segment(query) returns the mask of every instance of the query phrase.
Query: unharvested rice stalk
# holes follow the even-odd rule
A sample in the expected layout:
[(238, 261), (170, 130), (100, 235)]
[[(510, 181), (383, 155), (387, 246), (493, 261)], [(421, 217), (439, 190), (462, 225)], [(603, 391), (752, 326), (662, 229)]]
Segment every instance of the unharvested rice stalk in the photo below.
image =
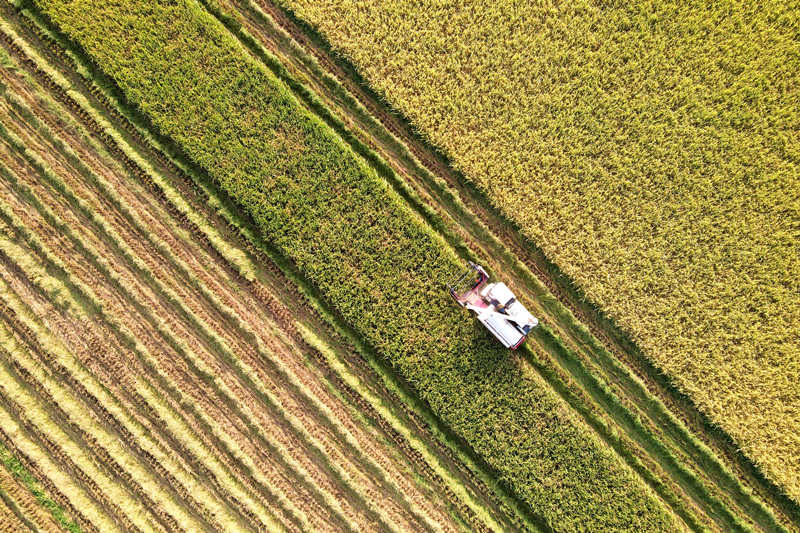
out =
[(799, 160), (798, 11), (796, 4), (777, 1), (748, 5), (726, 2), (712, 4), (627, 2), (610, 5), (588, 2), (546, 3), (534, 7), (513, 2), (429, 1), (278, 0), (316, 28), (351, 62), (391, 107), (396, 108), (512, 221), (557, 264), (603, 312), (607, 313), (712, 421), (728, 432), (764, 473), (800, 503), (800, 339)]

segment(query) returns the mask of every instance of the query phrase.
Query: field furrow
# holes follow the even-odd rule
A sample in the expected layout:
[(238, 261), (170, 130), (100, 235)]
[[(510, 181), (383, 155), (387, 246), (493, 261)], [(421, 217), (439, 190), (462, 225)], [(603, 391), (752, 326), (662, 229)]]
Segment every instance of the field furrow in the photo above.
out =
[(11, 533), (27, 531), (37, 532), (37, 530), (34, 524), (28, 521), (21, 513), (5, 491), (5, 487), (0, 484), (0, 532), (5, 533)]
[(15, 373), (34, 391), (40, 400), (56, 418), (66, 424), (65, 429), (70, 433), (77, 436), (81, 445), (94, 453), (99, 464), (110, 473), (121, 479), (137, 500), (141, 501), (165, 530), (197, 530), (202, 528), (175, 499), (173, 495), (165, 492), (158, 485), (158, 478), (137, 460), (130, 456), (116, 436), (112, 436), (105, 427), (111, 424), (80, 404), (86, 401), (85, 397), (80, 400), (61, 384), (61, 386), (35, 362), (24, 357), (26, 348), (12, 342), (5, 353)]
[(120, 523), (99, 504), (87, 490), (83, 480), (70, 469), (66, 462), (61, 461), (58, 455), (52, 456), (47, 448), (43, 447), (14, 419), (13, 414), (0, 404), (0, 418), (3, 422), (3, 431), (0, 435), (6, 448), (12, 451), (48, 490), (57, 500), (59, 504), (70, 510), (71, 515), (76, 517), (82, 531), (110, 531), (117, 532), (122, 531)]
[(30, 396), (21, 380), (10, 369), (4, 356), (0, 369), (3, 377), (2, 392), (0, 399), (4, 415), (11, 417), (8, 422), (9, 426), (17, 425), (28, 437), (39, 445), (75, 479), (124, 531), (144, 531), (154, 528), (160, 530), (148, 512), (140, 508), (132, 513), (126, 508), (128, 503), (136, 507), (135, 501), (127, 490), (113, 474), (109, 474), (87, 457), (78, 436), (73, 436), (60, 426), (59, 421), (40, 407), (37, 401)]
[[(59, 474), (54, 470), (43, 470), (35, 458), (41, 458), (46, 469), (53, 464), (45, 457), (40, 457), (34, 444), (22, 442), (18, 443), (11, 438), (17, 436), (9, 426), (7, 433), (0, 428), (0, 446), (2, 446), (3, 460), (6, 467), (10, 467), (18, 478), (22, 478), (27, 488), (35, 495), (38, 502), (48, 508), (55, 519), (61, 524), (62, 528), (75, 533), (79, 531), (98, 533), (98, 529), (86, 516), (92, 516), (93, 509), (86, 509), (88, 515), (78, 510), (73, 501), (80, 503), (90, 503), (83, 499), (81, 494), (74, 495), (70, 493), (68, 497), (64, 491), (78, 489), (69, 478)], [(56, 486), (54, 479), (64, 483)]]
[[(225, 341), (236, 350), (238, 356), (247, 356), (251, 363), (259, 361), (259, 356), (263, 357), (269, 355), (264, 353), (257, 354), (250, 348), (248, 344), (241, 341), (241, 337), (237, 338), (230, 336), (226, 336)], [(212, 324), (216, 320), (224, 320), (224, 318), (217, 308), (212, 305), (208, 305), (203, 309), (193, 308), (194, 300), (186, 305), (199, 315), (202, 313), (207, 316), (200, 316), (208, 324)], [(222, 334), (231, 330), (242, 329), (239, 325), (228, 320), (215, 328), (215, 333)], [(163, 274), (159, 275), (160, 278), (167, 281), (176, 279), (181, 282), (181, 274), (185, 279), (188, 285), (191, 281), (184, 267), (183, 272), (179, 273), (171, 272), (172, 276)], [(138, 235), (134, 235), (128, 242), (133, 243), (148, 240), (152, 240), (147, 233), (140, 230)], [(327, 416), (320, 413), (320, 417), (308, 426), (313, 427), (317, 426), (324, 427)], [(308, 402), (309, 398), (302, 398), (295, 401), (294, 410), (295, 414), (301, 412), (301, 405)], [(153, 257), (156, 255), (149, 251), (145, 250), (136, 252), (139, 257)], [(105, 211), (108, 206), (91, 206), (96, 212), (101, 213)], [(346, 461), (345, 457), (340, 453), (339, 458), (333, 457), (340, 464)], [(140, 214), (143, 212), (139, 205), (131, 205), (135, 211)], [(240, 331), (240, 333), (252, 338), (253, 334), (252, 331)], [(278, 384), (271, 384), (270, 390), (280, 390)], [(179, 291), (181, 287), (179, 283), (174, 289)], [(335, 438), (342, 438), (342, 435), (334, 435)], [(211, 304), (215, 303), (211, 299), (207, 299)], [(183, 297), (185, 302), (189, 302), (188, 298)], [(151, 265), (150, 267), (151, 271), (156, 270)], [(30, 141), (25, 144), (31, 145)], [(332, 427), (330, 422), (327, 426)], [(117, 187), (116, 191), (120, 191)], [(206, 295), (210, 294), (206, 291)]]

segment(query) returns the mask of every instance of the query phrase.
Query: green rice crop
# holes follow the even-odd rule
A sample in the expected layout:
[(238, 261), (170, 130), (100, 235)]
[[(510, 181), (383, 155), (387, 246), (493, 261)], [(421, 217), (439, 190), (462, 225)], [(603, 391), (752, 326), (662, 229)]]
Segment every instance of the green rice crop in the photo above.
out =
[(281, 0), (294, 14), (314, 27), (357, 67), (360, 74), (469, 180), (593, 301), (637, 343), (644, 353), (773, 480), (800, 503), (800, 246), (800, 40), (800, 6), (795, 2), (536, 2), (423, 1)]
[(497, 471), (498, 476), (553, 527), (560, 530), (671, 530), (671, 517), (645, 487), (608, 449), (604, 448), (542, 382), (524, 378), (514, 359), (449, 300), (440, 283), (460, 268), (460, 261), (382, 180), (317, 119), (304, 110), (272, 75), (254, 61), (215, 20), (193, 2), (159, 3), (136, 0), (98, 2), (41, 0), (35, 3), (114, 78), (131, 103), (149, 116), (156, 128), (176, 141), (251, 217), (267, 238), (298, 266), (342, 316), (415, 387), (423, 399)]

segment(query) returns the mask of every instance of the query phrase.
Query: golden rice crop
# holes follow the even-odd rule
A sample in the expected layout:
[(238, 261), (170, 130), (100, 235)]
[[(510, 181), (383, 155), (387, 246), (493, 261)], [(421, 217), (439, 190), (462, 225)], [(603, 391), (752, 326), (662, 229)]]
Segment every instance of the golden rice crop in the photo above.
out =
[(774, 1), (763, 3), (576, 2), (552, 3), (412, 1), (284, 0), (288, 8), (315, 27), (360, 70), (364, 77), (499, 208), (636, 341), (642, 349), (718, 425), (728, 432), (764, 473), (800, 502), (800, 318), (799, 194), (800, 120), (798, 6)]

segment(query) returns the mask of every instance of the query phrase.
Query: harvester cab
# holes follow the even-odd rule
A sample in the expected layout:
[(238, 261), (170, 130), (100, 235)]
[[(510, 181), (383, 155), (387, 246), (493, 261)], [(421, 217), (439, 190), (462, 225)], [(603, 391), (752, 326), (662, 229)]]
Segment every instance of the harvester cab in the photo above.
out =
[(489, 277), (485, 270), (482, 266), (469, 261), (469, 269), (447, 285), (450, 294), (461, 306), (475, 313), (479, 321), (507, 348), (516, 349), (523, 343), (528, 333), (538, 325), (538, 320), (528, 312), (526, 308), (518, 301), (510, 289), (502, 282), (488, 283)]

